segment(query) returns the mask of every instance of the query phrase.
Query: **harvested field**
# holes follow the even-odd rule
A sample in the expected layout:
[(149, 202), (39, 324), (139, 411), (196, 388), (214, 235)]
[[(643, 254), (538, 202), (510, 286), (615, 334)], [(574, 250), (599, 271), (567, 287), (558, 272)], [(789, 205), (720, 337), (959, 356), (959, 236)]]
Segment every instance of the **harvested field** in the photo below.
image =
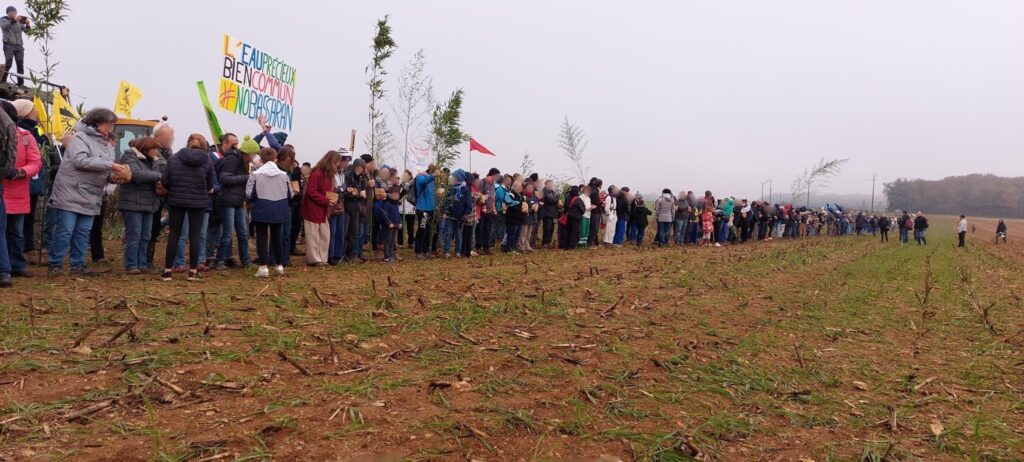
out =
[(420, 262), (355, 265), (323, 269), (294, 268), (286, 277), (262, 281), (238, 271), (211, 274), (201, 283), (132, 278), (118, 272), (87, 280), (34, 277), (3, 293), (0, 352), (0, 458), (4, 460), (343, 460), (369, 456), (409, 460), (547, 460), (609, 456), (609, 460), (1019, 460), (1024, 452), (1024, 250), (1023, 222), (1010, 222), (1010, 245), (993, 244), (995, 220), (979, 220), (966, 249), (956, 249), (953, 219), (935, 217), (927, 246), (881, 245), (872, 237), (815, 238), (714, 248), (612, 249)]

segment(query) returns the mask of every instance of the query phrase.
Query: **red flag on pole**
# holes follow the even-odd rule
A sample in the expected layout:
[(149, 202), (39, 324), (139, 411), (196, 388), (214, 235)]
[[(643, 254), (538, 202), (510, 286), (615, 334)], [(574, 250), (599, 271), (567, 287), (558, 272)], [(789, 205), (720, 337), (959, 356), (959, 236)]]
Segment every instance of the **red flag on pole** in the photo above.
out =
[(475, 140), (472, 136), (469, 140), (469, 151), (476, 151), (482, 153), (480, 154), (485, 154), (495, 156), (495, 154)]

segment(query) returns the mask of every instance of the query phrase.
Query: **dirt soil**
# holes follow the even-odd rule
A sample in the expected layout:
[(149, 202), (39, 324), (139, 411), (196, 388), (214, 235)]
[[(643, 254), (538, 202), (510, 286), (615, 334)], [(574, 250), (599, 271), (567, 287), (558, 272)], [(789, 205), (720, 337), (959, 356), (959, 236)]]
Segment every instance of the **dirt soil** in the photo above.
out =
[[(200, 283), (125, 276), (118, 266), (109, 275), (84, 280), (44, 278), (42, 267), (0, 295), (0, 460), (596, 460), (904, 460), (1020, 460), (1024, 451), (1024, 222), (1010, 222), (1010, 244), (993, 243), (995, 221), (979, 219), (965, 249), (956, 249), (954, 219), (933, 217), (928, 246), (881, 244), (873, 237), (815, 238), (712, 248), (625, 248), (421, 262), (408, 258), (394, 265), (376, 263), (321, 269), (295, 267), (284, 277), (261, 281), (238, 269), (209, 275)], [(120, 262), (117, 242), (109, 242), (110, 256)]]

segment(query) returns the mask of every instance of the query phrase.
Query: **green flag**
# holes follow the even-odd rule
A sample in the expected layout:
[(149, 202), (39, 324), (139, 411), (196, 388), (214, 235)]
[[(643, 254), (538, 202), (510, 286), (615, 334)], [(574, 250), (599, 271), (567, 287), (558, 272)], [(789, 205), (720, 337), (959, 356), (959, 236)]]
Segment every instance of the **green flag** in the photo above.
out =
[(198, 81), (197, 85), (200, 97), (206, 116), (212, 137), (211, 143), (218, 143), (222, 134), (222, 130), (215, 113), (210, 105), (204, 83), (203, 81)]

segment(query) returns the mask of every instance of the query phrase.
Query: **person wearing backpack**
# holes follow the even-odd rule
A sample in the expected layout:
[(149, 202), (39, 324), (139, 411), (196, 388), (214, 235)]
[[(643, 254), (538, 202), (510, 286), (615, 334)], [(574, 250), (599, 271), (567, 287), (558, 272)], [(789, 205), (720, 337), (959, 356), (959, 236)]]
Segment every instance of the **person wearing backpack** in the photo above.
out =
[[(19, 127), (15, 127), (17, 146), (16, 157), (12, 173), (5, 176), (2, 182), (2, 191), (0, 191), (6, 212), (6, 248), (0, 248), (0, 252), (8, 252), (11, 269), (5, 274), (0, 274), (0, 286), (11, 277), (29, 277), (27, 262), (24, 255), (25, 244), (24, 223), (31, 209), (29, 202), (30, 196), (30, 180), (43, 168), (38, 146), (35, 139), (31, 133)], [(4, 102), (4, 109), (9, 110), (7, 115), (16, 121), (22, 116), (23, 108), (14, 111), (17, 105)], [(30, 104), (26, 100), (18, 100)]]
[(453, 247), (455, 257), (461, 256), (461, 250), (463, 242), (462, 224), (466, 217), (472, 210), (472, 197), (469, 189), (466, 184), (467, 173), (461, 169), (457, 169), (450, 175), (449, 182), (450, 186), (446, 203), (447, 207), (442, 216), (443, 224), (439, 233), (445, 257), (450, 259)]
[(891, 225), (891, 221), (889, 217), (882, 215), (878, 220), (878, 230), (880, 231), (881, 237), (880, 242), (884, 243), (888, 243), (888, 232)]
[(412, 193), (415, 200), (418, 222), (416, 231), (415, 258), (420, 259), (426, 259), (430, 256), (431, 231), (436, 200), (435, 193), (435, 180), (434, 176), (437, 170), (436, 165), (430, 164), (425, 172), (418, 174), (413, 183)]
[(908, 244), (909, 240), (909, 235), (910, 231), (914, 229), (914, 225), (913, 220), (905, 210), (899, 220), (900, 243), (903, 245)]
[(918, 245), (925, 245), (927, 244), (925, 232), (928, 227), (928, 221), (921, 211), (918, 211), (915, 216), (913, 223), (914, 234)]

